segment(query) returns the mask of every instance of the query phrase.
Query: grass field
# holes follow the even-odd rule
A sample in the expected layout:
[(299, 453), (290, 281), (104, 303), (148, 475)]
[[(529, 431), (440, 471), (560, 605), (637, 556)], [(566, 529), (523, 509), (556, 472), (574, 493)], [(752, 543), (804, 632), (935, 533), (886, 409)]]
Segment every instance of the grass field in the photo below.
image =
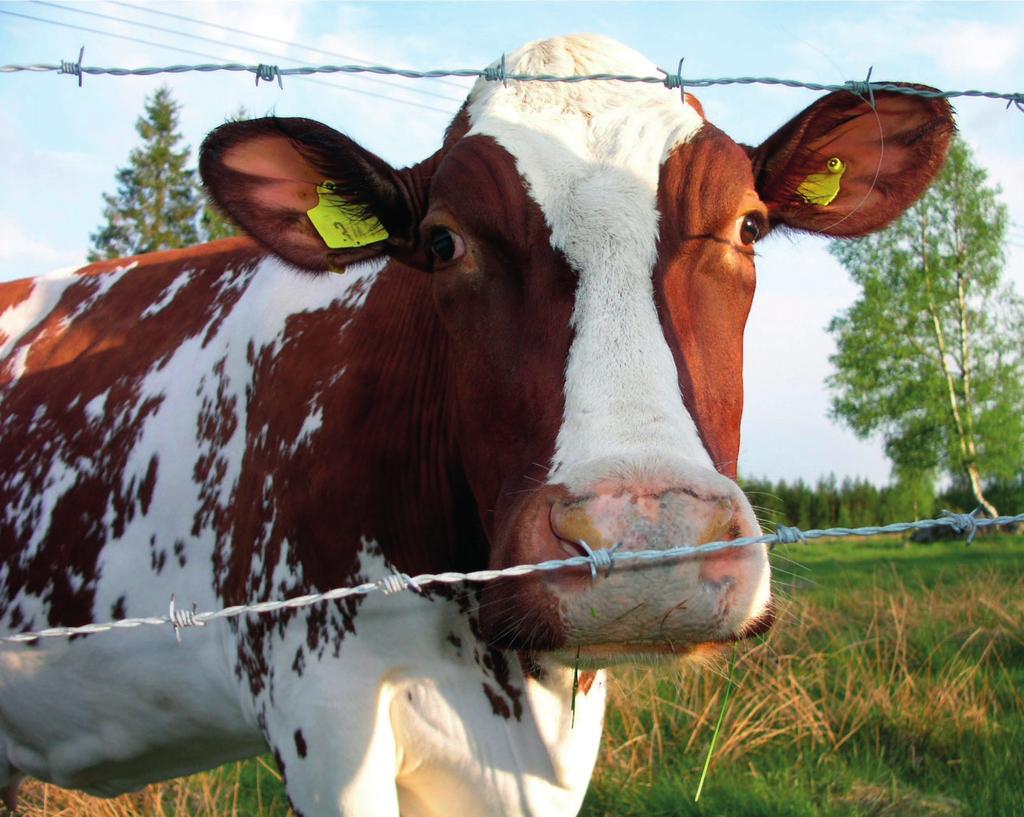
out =
[[(773, 554), (781, 616), (769, 636), (738, 648), (734, 691), (700, 803), (694, 803), (694, 794), (726, 685), (727, 662), (703, 672), (676, 668), (618, 670), (612, 673), (612, 702), (597, 771), (582, 812), (587, 817), (718, 815), (722, 817), (926, 817), (1024, 815), (1024, 537), (982, 536), (969, 548), (960, 542), (905, 546), (898, 539), (832, 542), (788, 547)], [(147, 789), (140, 794), (111, 801), (95, 800), (34, 782), (24, 786), (23, 817), (282, 817), (289, 813), (274, 766), (261, 759)]]

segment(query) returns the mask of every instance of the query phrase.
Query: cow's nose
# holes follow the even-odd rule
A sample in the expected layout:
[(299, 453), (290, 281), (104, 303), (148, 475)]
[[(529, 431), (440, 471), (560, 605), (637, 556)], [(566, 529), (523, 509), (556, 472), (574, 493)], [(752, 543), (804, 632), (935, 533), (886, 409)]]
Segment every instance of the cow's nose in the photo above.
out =
[[(740, 536), (740, 516), (732, 497), (718, 494), (706, 495), (684, 488), (674, 488), (648, 493), (606, 487), (578, 498), (555, 503), (551, 510), (551, 527), (557, 537), (573, 549), (582, 541), (594, 549), (608, 548), (620, 543), (626, 550), (663, 549), (680, 545), (697, 545)], [(702, 570), (702, 577), (709, 581), (720, 581), (728, 575), (729, 550), (705, 558), (706, 570)]]
[[(756, 522), (749, 513), (745, 513), (734, 498), (727, 494), (676, 487), (645, 493), (633, 486), (617, 489), (604, 487), (579, 498), (564, 500), (551, 505), (551, 530), (559, 540), (566, 555), (587, 555), (581, 541), (594, 550), (620, 545), (621, 551), (664, 550), (679, 546), (692, 546), (758, 534)], [(683, 558), (692, 565), (696, 587), (711, 598), (723, 598), (734, 593), (744, 597), (751, 594), (764, 576), (763, 557), (749, 548), (726, 548), (721, 550)], [(761, 603), (759, 597), (751, 603), (751, 610)]]

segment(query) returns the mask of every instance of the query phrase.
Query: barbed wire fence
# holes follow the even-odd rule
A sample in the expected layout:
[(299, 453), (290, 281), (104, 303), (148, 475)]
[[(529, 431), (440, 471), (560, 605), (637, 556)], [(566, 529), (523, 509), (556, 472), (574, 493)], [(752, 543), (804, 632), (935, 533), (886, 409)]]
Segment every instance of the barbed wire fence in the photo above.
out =
[(747, 547), (758, 544), (794, 544), (822, 538), (863, 537), (902, 533), (915, 530), (946, 529), (965, 537), (969, 546), (979, 528), (1024, 524), (1024, 514), (992, 518), (978, 517), (978, 510), (967, 515), (945, 511), (938, 518), (876, 526), (803, 530), (780, 524), (773, 533), (695, 545), (684, 545), (661, 550), (622, 551), (620, 545), (594, 550), (584, 541), (578, 542), (588, 554), (498, 569), (463, 572), (426, 573), (414, 577), (397, 571), (376, 581), (278, 600), (231, 606), (214, 611), (202, 612), (177, 608), (175, 596), (171, 596), (168, 615), (114, 620), (106, 623), (54, 628), (0, 637), (0, 643), (29, 643), (44, 638), (60, 638), (148, 626), (171, 626), (180, 643), (180, 630), (189, 627), (204, 627), (209, 622), (252, 614), (267, 614), (286, 609), (296, 609), (353, 596), (364, 596), (378, 592), (388, 596), (404, 591), (419, 592), (430, 585), (485, 582), (537, 573), (584, 567), (590, 568), (592, 582), (598, 580), (600, 570), (606, 579), (614, 568), (631, 563), (646, 563), (706, 555), (723, 550)]
[(848, 81), (837, 84), (822, 83), (772, 77), (689, 78), (682, 76), (682, 59), (675, 73), (663, 70), (659, 76), (643, 76), (607, 73), (576, 75), (525, 74), (507, 71), (505, 54), (497, 64), (481, 69), (446, 69), (416, 70), (377, 65), (308, 65), (283, 68), (275, 64), (218, 63), (186, 64), (132, 68), (89, 66), (83, 65), (84, 46), (77, 60), (61, 61), (57, 63), (0, 65), (0, 73), (56, 73), (76, 77), (81, 87), (84, 75), (105, 75), (118, 77), (199, 72), (240, 72), (254, 75), (256, 84), (276, 81), (283, 90), (283, 78), (290, 76), (306, 77), (318, 74), (369, 74), (395, 76), (411, 79), (478, 78), (495, 82), (531, 82), (572, 83), (596, 81), (613, 81), (625, 83), (660, 84), (670, 89), (698, 88), (722, 85), (770, 85), (819, 91), (848, 91), (867, 98), (873, 103), (873, 92), (884, 91), (926, 98), (944, 98), (977, 97), (1003, 101), (1024, 113), (1024, 92), (1000, 92), (971, 89), (954, 91), (922, 88), (886, 82), (871, 81), (871, 68), (864, 81)]
[[(704, 556), (714, 552), (757, 545), (795, 544), (823, 538), (865, 537), (941, 528), (966, 538), (968, 546), (980, 528), (1024, 524), (1024, 514), (992, 518), (978, 517), (977, 510), (968, 515), (946, 511), (938, 518), (855, 528), (838, 527), (806, 530), (779, 524), (773, 533), (695, 545), (682, 545), (661, 550), (621, 551), (620, 545), (594, 550), (584, 541), (578, 542), (587, 554), (500, 569), (416, 575), (395, 572), (375, 581), (285, 599), (233, 606), (207, 612), (179, 608), (172, 594), (167, 615), (124, 619), (0, 636), (0, 643), (18, 644), (33, 643), (45, 638), (63, 638), (150, 626), (171, 626), (179, 642), (182, 628), (206, 626), (209, 622), (252, 614), (265, 614), (380, 592), (387, 597), (403, 591), (419, 592), (430, 585), (486, 582), (536, 573), (587, 567), (593, 581), (622, 565)], [(831, 84), (770, 77), (687, 78), (682, 75), (683, 59), (674, 73), (663, 70), (659, 77), (604, 73), (565, 76), (508, 72), (504, 54), (498, 63), (482, 69), (438, 69), (422, 71), (377, 65), (310, 65), (282, 68), (274, 64), (214, 63), (131, 68), (84, 66), (84, 46), (75, 60), (49, 64), (16, 64), (0, 66), (0, 73), (53, 73), (75, 77), (81, 87), (85, 76), (147, 76), (166, 74), (228, 72), (253, 74), (256, 84), (276, 81), (282, 90), (284, 76), (306, 77), (316, 74), (368, 74), (396, 76), (411, 79), (474, 78), (494, 82), (532, 82), (571, 83), (599, 81), (664, 85), (668, 89), (700, 88), (721, 85), (774, 85), (818, 91), (848, 91), (866, 99), (874, 107), (874, 92), (883, 91), (927, 98), (977, 97), (1003, 101), (1024, 113), (1024, 93), (971, 90), (951, 91), (872, 81), (870, 68), (865, 80)]]

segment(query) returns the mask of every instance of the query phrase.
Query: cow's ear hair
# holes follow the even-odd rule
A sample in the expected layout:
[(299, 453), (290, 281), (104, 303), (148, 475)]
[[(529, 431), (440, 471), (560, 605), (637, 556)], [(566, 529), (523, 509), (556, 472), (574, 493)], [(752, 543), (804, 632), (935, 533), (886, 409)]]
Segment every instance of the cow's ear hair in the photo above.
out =
[[(222, 125), (209, 134), (201, 147), (199, 168), (205, 187), (216, 205), (252, 237), (286, 261), (301, 268), (316, 271), (343, 269), (347, 265), (408, 247), (414, 240), (419, 220), (400, 173), (378, 157), (327, 126), (309, 119), (269, 117)], [(323, 193), (326, 208), (320, 210), (342, 226), (328, 227), (326, 237), (306, 214), (320, 204)], [(355, 247), (346, 235), (357, 235)], [(330, 192), (320, 186), (329, 181)], [(328, 242), (345, 246), (328, 247)]]
[[(838, 91), (815, 102), (755, 149), (749, 150), (758, 193), (768, 207), (772, 223), (833, 236), (855, 237), (877, 230), (892, 222), (923, 193), (941, 169), (955, 128), (951, 106), (945, 99), (919, 97), (898, 92), (874, 91), (874, 104), (850, 91)], [(907, 86), (929, 91), (922, 86)]]

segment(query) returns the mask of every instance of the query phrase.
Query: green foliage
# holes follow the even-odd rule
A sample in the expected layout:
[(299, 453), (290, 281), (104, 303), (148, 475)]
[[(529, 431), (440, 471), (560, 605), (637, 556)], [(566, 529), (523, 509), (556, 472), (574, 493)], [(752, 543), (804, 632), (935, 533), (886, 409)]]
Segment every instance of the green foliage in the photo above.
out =
[(212, 202), (208, 201), (204, 204), (200, 219), (200, 227), (203, 241), (209, 241), (231, 237), (244, 234), (230, 219), (228, 219)]
[(145, 102), (145, 114), (136, 121), (136, 129), (143, 143), (130, 152), (127, 166), (117, 170), (117, 194), (104, 194), (104, 226), (92, 236), (93, 248), (89, 255), (91, 261), (187, 246), (197, 243), (200, 238), (196, 223), (202, 204), (197, 185), (196, 172), (188, 167), (189, 147), (178, 147), (182, 137), (178, 131), (180, 106), (173, 100), (168, 87), (161, 87)]
[[(791, 525), (805, 530), (822, 528), (875, 526), (935, 517), (943, 510), (970, 512), (979, 504), (966, 480), (955, 481), (937, 496), (934, 476), (928, 472), (905, 471), (897, 474), (897, 482), (880, 488), (866, 480), (846, 477), (840, 483), (833, 474), (819, 479), (813, 485), (799, 479), (792, 482), (753, 478), (741, 479), (740, 483), (749, 498), (762, 525), (770, 532), (777, 524)], [(1008, 516), (1024, 512), (1024, 475), (1011, 479), (993, 479), (985, 482), (984, 494)]]
[[(87, 258), (94, 261), (186, 246), (242, 234), (239, 229), (205, 198), (196, 169), (188, 168), (190, 149), (186, 146), (178, 148), (182, 137), (178, 131), (180, 105), (174, 101), (165, 85), (145, 101), (145, 115), (137, 120), (136, 129), (144, 142), (130, 152), (127, 166), (117, 170), (118, 189), (116, 195), (104, 194), (104, 226), (90, 237), (94, 245)], [(245, 108), (241, 107), (225, 121), (238, 121), (249, 117)]]
[[(203, 196), (205, 201), (200, 218), (200, 231), (203, 241), (209, 241), (236, 236), (243, 235), (242, 231), (208, 199)], [(225, 122), (235, 122), (247, 120), (250, 116), (245, 106), (240, 106), (232, 116), (226, 117)]]
[(948, 163), (937, 181), (905, 215), (885, 231), (853, 241), (836, 243), (831, 250), (863, 291), (855, 303), (831, 321), (829, 330), (836, 340), (835, 372), (828, 380), (833, 393), (832, 414), (862, 437), (879, 434), (898, 473), (943, 473), (969, 480), (978, 494), (982, 478), (1017, 476), (1024, 460), (1024, 302), (1002, 279), (1007, 212), (965, 143), (956, 138), (951, 148)]
[[(1015, 479), (1005, 480), (993, 480), (985, 484), (985, 495), (1006, 515), (1016, 515), (1024, 512), (1024, 474)], [(977, 503), (973, 496), (969, 485), (960, 480), (941, 493), (936, 504), (940, 507), (962, 512), (969, 512), (975, 509)]]
[(916, 472), (906, 474), (894, 484), (880, 488), (863, 479), (846, 478), (839, 483), (833, 475), (821, 478), (812, 486), (801, 480), (790, 483), (783, 480), (776, 482), (755, 478), (741, 480), (741, 485), (748, 496), (760, 521), (770, 530), (776, 524), (792, 525), (804, 529), (882, 525), (892, 522), (932, 517), (937, 512), (933, 480)]

